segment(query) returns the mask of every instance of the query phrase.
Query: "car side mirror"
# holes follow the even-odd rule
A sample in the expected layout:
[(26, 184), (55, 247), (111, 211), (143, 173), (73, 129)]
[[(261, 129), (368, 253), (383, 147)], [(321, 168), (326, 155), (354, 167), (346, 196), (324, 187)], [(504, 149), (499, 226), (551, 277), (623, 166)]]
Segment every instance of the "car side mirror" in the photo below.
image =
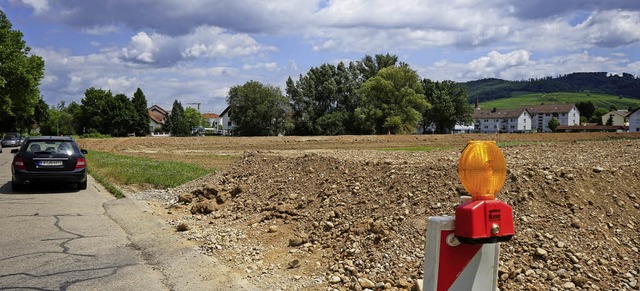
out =
[(19, 149), (11, 149), (10, 153), (11, 152), (13, 154), (14, 154), (18, 153)]
[(88, 155), (88, 151), (84, 149), (81, 149), (81, 152), (86, 155), (87, 153)]

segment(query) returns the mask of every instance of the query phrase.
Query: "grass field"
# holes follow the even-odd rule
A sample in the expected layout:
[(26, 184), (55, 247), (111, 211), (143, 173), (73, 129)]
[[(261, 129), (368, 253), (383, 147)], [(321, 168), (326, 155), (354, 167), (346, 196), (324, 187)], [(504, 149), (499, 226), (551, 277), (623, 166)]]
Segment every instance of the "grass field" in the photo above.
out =
[(518, 108), (530, 105), (551, 104), (566, 103), (573, 104), (590, 101), (594, 103), (595, 107), (606, 108), (613, 106), (619, 109), (627, 109), (640, 107), (640, 99), (623, 98), (616, 96), (603, 94), (581, 93), (560, 92), (554, 93), (541, 93), (515, 92), (511, 98), (498, 99), (480, 103), (481, 108), (486, 109), (494, 108), (503, 109), (511, 109)]
[[(205, 168), (195, 164), (176, 162), (155, 160), (143, 157), (136, 157), (120, 155), (96, 151), (91, 151), (86, 157), (88, 161), (90, 174), (103, 184), (111, 184), (124, 186), (131, 185), (147, 185), (157, 188), (167, 188), (174, 187), (198, 178), (215, 171), (215, 169)], [(116, 193), (113, 194), (120, 196)]]

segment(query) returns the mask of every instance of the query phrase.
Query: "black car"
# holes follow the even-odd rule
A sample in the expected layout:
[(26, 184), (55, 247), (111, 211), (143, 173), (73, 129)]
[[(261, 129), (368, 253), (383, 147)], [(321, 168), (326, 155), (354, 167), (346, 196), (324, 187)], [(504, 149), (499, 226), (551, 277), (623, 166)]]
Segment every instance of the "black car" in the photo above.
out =
[(70, 137), (50, 136), (42, 136), (40, 137), (30, 137), (26, 139), (23, 146), (19, 149), (12, 149), (11, 152), (15, 154), (11, 165), (12, 175), (12, 187), (13, 191), (19, 191), (26, 185), (38, 183), (71, 183), (76, 184), (78, 189), (87, 189), (87, 163), (84, 155), (88, 151), (80, 149), (74, 139)]

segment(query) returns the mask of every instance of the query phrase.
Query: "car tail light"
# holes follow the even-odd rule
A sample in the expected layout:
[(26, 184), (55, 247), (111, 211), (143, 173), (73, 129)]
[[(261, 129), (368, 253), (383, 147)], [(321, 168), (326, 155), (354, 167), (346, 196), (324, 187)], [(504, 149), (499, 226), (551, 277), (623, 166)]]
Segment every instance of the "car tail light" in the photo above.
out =
[(86, 167), (86, 159), (82, 157), (79, 157), (76, 162), (75, 169), (82, 169)]
[(24, 160), (20, 157), (15, 157), (13, 163), (15, 169), (19, 169), (23, 170), (27, 168), (26, 167), (24, 163)]

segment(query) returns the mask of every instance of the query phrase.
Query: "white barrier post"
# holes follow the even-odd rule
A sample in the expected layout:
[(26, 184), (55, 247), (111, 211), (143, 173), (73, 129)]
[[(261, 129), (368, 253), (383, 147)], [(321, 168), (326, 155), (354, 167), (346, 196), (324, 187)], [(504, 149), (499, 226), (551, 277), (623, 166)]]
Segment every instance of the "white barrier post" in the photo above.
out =
[(497, 289), (499, 249), (500, 243), (476, 244), (468, 244), (460, 243), (456, 238), (454, 232), (454, 217), (448, 216), (440, 217), (429, 217), (427, 227), (423, 290), (428, 291), (457, 290), (465, 290), (492, 291)]

